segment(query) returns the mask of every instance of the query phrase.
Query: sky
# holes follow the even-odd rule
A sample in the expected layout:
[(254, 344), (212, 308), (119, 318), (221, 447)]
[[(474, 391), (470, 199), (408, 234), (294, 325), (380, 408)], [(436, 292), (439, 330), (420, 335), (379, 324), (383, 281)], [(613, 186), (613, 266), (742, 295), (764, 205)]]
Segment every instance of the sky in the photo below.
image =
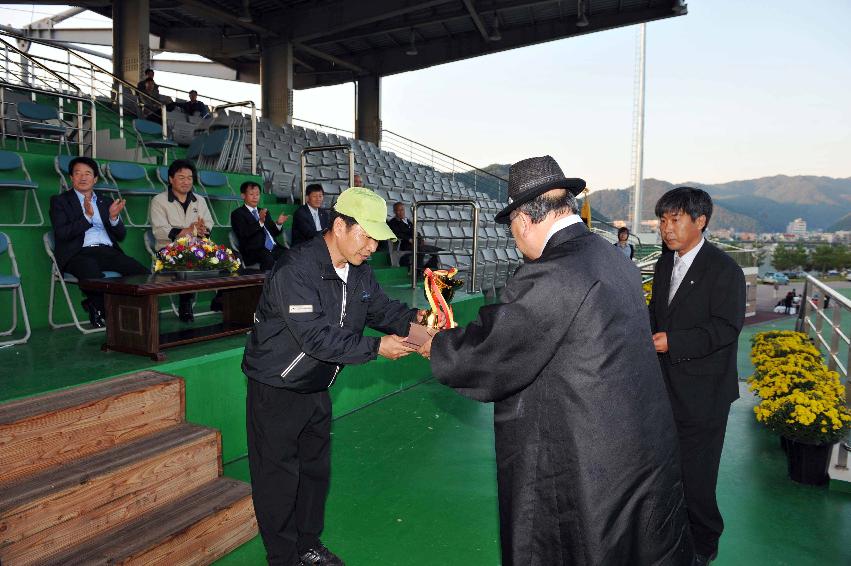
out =
[[(851, 177), (851, 35), (847, 31), (851, 8), (849, 0), (824, 0), (810, 6), (797, 0), (746, 2), (739, 0), (690, 0), (688, 15), (647, 24), (647, 44), (644, 176), (675, 182), (715, 183), (783, 174)], [(382, 120), (384, 127), (472, 164), (511, 163), (527, 157), (548, 154), (556, 158), (567, 175), (585, 178), (592, 190), (630, 186), (637, 25), (505, 52), (382, 78)], [(348, 84), (294, 93), (294, 117), (353, 130), (354, 88)], [(226, 100), (260, 100), (259, 86), (157, 72), (157, 83), (209, 93)], [(17, 27), (66, 8), (46, 5), (0, 5), (0, 22)], [(109, 27), (109, 20), (87, 11), (59, 27)]]

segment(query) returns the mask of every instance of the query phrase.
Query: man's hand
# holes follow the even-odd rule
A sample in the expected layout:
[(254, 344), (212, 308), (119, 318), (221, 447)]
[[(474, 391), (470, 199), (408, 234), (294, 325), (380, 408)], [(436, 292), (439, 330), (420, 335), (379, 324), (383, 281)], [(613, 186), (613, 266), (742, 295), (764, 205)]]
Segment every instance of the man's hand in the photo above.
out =
[[(209, 230), (206, 226), (203, 218), (199, 217), (193, 225), (194, 225), (197, 231), (198, 236), (204, 237), (209, 234)], [(190, 230), (192, 227), (190, 225)]]
[(433, 341), (434, 335), (433, 335), (419, 348), (418, 353), (427, 359), (430, 359), (431, 346)]
[(428, 310), (424, 309), (420, 309), (419, 311), (418, 309), (417, 315), (415, 319), (416, 322), (420, 324), (424, 324), (426, 321), (428, 314)]
[(404, 344), (405, 338), (395, 335), (385, 335), (380, 339), (379, 355), (392, 360), (395, 360), (405, 356), (415, 351), (415, 350)]
[(94, 210), (92, 204), (92, 194), (90, 191), (84, 198), (84, 211), (86, 216), (90, 218), (94, 216)]
[(264, 226), (268, 212), (268, 209), (258, 209), (259, 223)]
[(116, 221), (119, 217), (120, 213), (125, 207), (126, 203), (125, 199), (118, 198), (112, 202), (109, 208), (109, 216), (111, 221)]
[(281, 225), (283, 224), (288, 220), (289, 216), (284, 214), (283, 212), (278, 216), (276, 224), (280, 226)]
[(667, 336), (666, 332), (659, 332), (652, 335), (655, 349), (657, 353), (668, 353), (668, 345)]

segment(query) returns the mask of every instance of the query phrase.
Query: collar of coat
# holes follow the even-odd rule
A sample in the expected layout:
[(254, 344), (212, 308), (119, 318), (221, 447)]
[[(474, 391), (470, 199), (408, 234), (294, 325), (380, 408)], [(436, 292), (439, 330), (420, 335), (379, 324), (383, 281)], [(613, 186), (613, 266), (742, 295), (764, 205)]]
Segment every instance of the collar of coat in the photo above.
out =
[[(168, 202), (173, 202), (177, 200), (176, 196), (175, 196), (171, 187), (169, 187), (167, 196)], [(187, 197), (190, 203), (195, 202), (197, 198), (194, 193), (194, 191), (190, 190)]]
[[(320, 269), (321, 276), (323, 280), (333, 280), (342, 281), (334, 268), (328, 247), (322, 234), (319, 234), (304, 245), (308, 246)], [(352, 288), (357, 284), (365, 272), (369, 267), (365, 262), (358, 266), (350, 264), (347, 287)]]
[[(722, 252), (707, 240), (705, 240), (688, 270), (684, 275), (676, 293), (669, 304), (665, 299), (661, 304), (667, 305), (667, 310), (670, 312), (688, 296), (694, 286), (695, 281), (699, 281), (708, 267), (713, 254)], [(658, 260), (661, 264), (657, 274), (661, 278), (660, 293), (666, 300), (669, 293), (670, 283), (674, 260), (674, 252), (666, 253)]]
[(583, 222), (579, 222), (566, 227), (554, 233), (543, 250), (541, 256), (532, 262), (537, 261), (545, 260), (556, 248), (569, 241), (589, 234), (587, 226)]

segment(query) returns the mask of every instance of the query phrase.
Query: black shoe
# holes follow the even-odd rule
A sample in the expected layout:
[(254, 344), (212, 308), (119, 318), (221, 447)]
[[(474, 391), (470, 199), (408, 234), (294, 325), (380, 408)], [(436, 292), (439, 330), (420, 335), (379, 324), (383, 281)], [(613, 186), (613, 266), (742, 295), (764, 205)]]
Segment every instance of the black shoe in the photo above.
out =
[(89, 315), (89, 319), (92, 327), (97, 328), (105, 328), (105, 322), (104, 313), (100, 310), (90, 301), (87, 299), (82, 302), (84, 307), (88, 311)]
[(179, 320), (185, 323), (190, 323), (194, 322), (194, 316), (191, 302), (184, 303), (180, 303), (178, 311)]
[(337, 556), (328, 549), (319, 541), (317, 545), (301, 554), (300, 558), (301, 562), (304, 566), (345, 566), (344, 562)]
[(695, 554), (693, 559), (692, 566), (706, 566), (708, 565), (717, 558), (717, 550), (710, 555)]

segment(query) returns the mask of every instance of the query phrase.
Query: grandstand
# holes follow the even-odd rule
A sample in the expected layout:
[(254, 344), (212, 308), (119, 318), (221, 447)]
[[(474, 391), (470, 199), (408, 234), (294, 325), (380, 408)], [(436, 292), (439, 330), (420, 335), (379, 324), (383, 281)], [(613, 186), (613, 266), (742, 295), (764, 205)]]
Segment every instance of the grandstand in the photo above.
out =
[[(10, 336), (0, 335), (0, 482), (0, 562), (69, 564), (87, 560), (238, 565), (263, 563), (263, 550), (248, 502), (242, 335), (173, 349), (163, 362), (100, 349), (105, 333), (86, 324), (75, 280), (60, 273), (51, 260), (49, 198), (68, 188), (67, 163), (76, 154), (95, 156), (105, 172), (97, 189), (127, 197), (125, 251), (143, 263), (151, 262), (148, 202), (166, 187), (165, 165), (175, 157), (194, 159), (201, 171), (196, 193), (209, 201), (216, 225), (211, 237), (220, 244), (230, 241), (229, 213), (240, 201), (236, 187), (249, 178), (263, 185), (262, 206), (292, 214), (309, 183), (321, 183), (329, 206), (357, 175), (387, 201), (389, 216), (396, 201), (410, 208), (424, 240), (443, 249), (441, 263), (459, 267), (468, 287), (454, 299), (456, 318), (462, 325), (474, 320), (479, 307), (493, 301), (522, 260), (504, 226), (494, 224), (494, 214), (504, 206), (506, 180), (386, 129), (367, 127), (362, 115), (354, 131), (283, 117), (288, 111), (201, 94), (212, 105), (210, 116), (188, 115), (177, 107), (188, 93), (161, 84), (158, 99), (139, 91), (125, 68), (103, 69), (82, 51), (67, 48), (63, 31), (36, 27), (23, 34), (9, 30), (0, 33), (0, 101), (3, 147), (0, 156), (0, 228), (12, 245), (0, 237), (0, 290), (12, 289), (14, 300), (0, 303), (0, 323), (19, 327)], [(334, 405), (334, 472), (328, 508), (326, 541), (352, 564), (494, 564), (499, 561), (491, 408), (468, 401), (432, 382), (427, 361), (413, 355), (395, 363), (380, 359), (363, 366), (347, 367), (331, 391)], [(255, 33), (264, 46), (276, 37), (260, 15), (277, 8), (298, 19), (291, 89), (376, 77), (538, 42), (685, 13), (683, 2), (630, 0), (573, 3), (508, 1), (345, 4), (338, 17), (321, 19), (303, 1), (202, 2), (149, 0), (151, 32), (203, 54), (210, 46), (198, 38), (223, 28)], [(851, 529), (836, 517), (848, 513), (847, 500), (787, 487), (772, 440), (751, 430), (752, 405), (740, 402), (731, 417), (731, 435), (740, 437), (724, 454), (731, 463), (721, 479), (720, 496), (731, 524), (720, 563), (776, 564), (841, 563), (851, 557), (846, 549), (811, 542), (848, 539)], [(391, 248), (372, 255), (371, 264), (381, 285), (395, 298), (425, 308), (422, 290), (399, 264), (400, 250)], [(245, 80), (260, 80), (261, 54), (246, 48), (232, 56), (210, 55)], [(419, 46), (445, 46), (419, 58), (388, 55), (414, 36)], [(659, 249), (633, 236), (642, 269), (651, 270)], [(167, 332), (182, 328), (167, 297), (160, 304), (160, 322)], [(809, 542), (783, 547), (783, 529), (793, 527)], [(616, 227), (594, 219), (593, 230), (614, 242)], [(748, 374), (747, 331), (742, 337), (740, 374)], [(76, 2), (110, 15), (109, 2)], [(783, 517), (783, 528), (771, 527), (771, 517)], [(254, 20), (237, 16), (247, 5)], [(245, 37), (223, 38), (233, 47)], [(487, 26), (494, 20), (502, 40)], [(387, 68), (368, 68), (379, 59)], [(101, 495), (114, 488), (113, 500)]]

